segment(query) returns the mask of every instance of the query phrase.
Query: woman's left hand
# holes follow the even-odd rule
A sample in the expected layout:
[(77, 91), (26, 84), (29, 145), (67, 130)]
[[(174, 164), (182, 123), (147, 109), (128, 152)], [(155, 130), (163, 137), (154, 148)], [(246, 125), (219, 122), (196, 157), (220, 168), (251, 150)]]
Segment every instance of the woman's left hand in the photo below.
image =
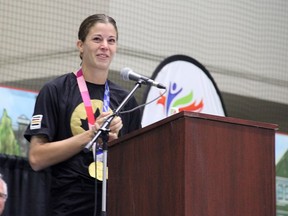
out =
[[(113, 120), (111, 121), (109, 129), (110, 129), (109, 136), (109, 140), (107, 141), (111, 141), (118, 138), (118, 134), (122, 127), (123, 127), (122, 120), (119, 116), (115, 116)], [(98, 130), (100, 129), (100, 127), (111, 114), (110, 112), (102, 112), (97, 118), (95, 125), (95, 129)]]
[(118, 116), (114, 117), (114, 118), (110, 124), (109, 130), (110, 128), (109, 137), (109, 141), (111, 141), (118, 138), (119, 131), (120, 131), (123, 126), (122, 121), (122, 119)]

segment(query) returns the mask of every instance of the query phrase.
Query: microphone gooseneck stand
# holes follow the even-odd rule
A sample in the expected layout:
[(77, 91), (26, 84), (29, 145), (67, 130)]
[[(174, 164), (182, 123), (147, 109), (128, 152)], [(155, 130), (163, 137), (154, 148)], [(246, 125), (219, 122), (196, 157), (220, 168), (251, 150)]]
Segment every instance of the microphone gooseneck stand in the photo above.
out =
[[(107, 182), (106, 175), (107, 177), (106, 169), (107, 165), (108, 147), (107, 142), (108, 144), (109, 134), (109, 128), (110, 124), (114, 118), (114, 117), (118, 115), (120, 111), (124, 106), (130, 99), (136, 90), (142, 86), (140, 85), (146, 82), (143, 80), (138, 80), (131, 92), (130, 92), (119, 106), (114, 112), (113, 110), (113, 114), (108, 117), (104, 122), (91, 141), (87, 144), (83, 150), (84, 152), (88, 153), (94, 144), (101, 135), (103, 142), (103, 147), (102, 145), (103, 151), (103, 173), (102, 194), (102, 209), (101, 216), (106, 216), (107, 214), (106, 210), (107, 190)], [(95, 151), (97, 151), (97, 148), (95, 148)], [(95, 155), (97, 155), (97, 152), (95, 152)]]

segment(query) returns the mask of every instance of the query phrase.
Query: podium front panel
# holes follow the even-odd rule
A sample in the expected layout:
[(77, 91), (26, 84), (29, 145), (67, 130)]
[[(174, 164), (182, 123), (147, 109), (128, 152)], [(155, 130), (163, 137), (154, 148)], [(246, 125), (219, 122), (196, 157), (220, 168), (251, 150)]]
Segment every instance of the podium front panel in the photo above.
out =
[(216, 117), (211, 115), (188, 113), (180, 113), (121, 138), (110, 145), (108, 153), (109, 178), (108, 182), (107, 211), (109, 216), (148, 216), (170, 215), (185, 216), (217, 216), (221, 215), (246, 216), (272, 216), (276, 214), (275, 199), (275, 156), (274, 152), (275, 132), (275, 126), (271, 125), (223, 117)]

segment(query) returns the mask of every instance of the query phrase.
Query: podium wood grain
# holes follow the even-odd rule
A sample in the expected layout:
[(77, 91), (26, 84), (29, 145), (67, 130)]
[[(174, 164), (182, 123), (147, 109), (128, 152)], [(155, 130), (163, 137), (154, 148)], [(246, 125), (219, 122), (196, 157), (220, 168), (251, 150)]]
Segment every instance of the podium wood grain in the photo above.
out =
[(221, 216), (272, 216), (276, 215), (275, 198), (275, 135), (276, 125), (245, 120), (190, 112), (181, 112), (118, 139), (109, 144), (108, 157), (109, 175), (107, 201), (107, 215), (112, 216)]

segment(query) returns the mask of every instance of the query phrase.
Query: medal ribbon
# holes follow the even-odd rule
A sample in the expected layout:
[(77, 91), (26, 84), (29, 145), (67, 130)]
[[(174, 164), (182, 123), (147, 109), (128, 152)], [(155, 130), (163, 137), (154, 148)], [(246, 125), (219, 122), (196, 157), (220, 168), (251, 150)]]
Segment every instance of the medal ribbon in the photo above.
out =
[[(83, 74), (81, 67), (76, 74), (77, 78), (77, 82), (85, 108), (88, 120), (89, 130), (95, 123), (96, 119), (95, 119), (93, 110), (89, 93)], [(105, 112), (109, 111), (110, 97), (110, 92), (109, 87), (107, 81), (105, 83), (105, 88), (103, 100), (103, 106), (102, 111)], [(98, 152), (97, 153), (97, 157), (99, 154), (99, 159), (100, 161), (102, 157), (101, 156), (102, 151), (100, 148)], [(93, 155), (95, 152), (95, 145), (93, 145)], [(95, 154), (94, 157), (95, 159)]]
[[(88, 120), (89, 130), (95, 124), (96, 118), (95, 118), (91, 102), (91, 100), (87, 86), (86, 82), (83, 75), (82, 69), (81, 68), (76, 72), (78, 86), (80, 91), (81, 95), (85, 108)], [(94, 143), (92, 148), (93, 152), (94, 162), (91, 163), (88, 169), (90, 176), (96, 178), (101, 181), (103, 181), (102, 168), (103, 170), (103, 151), (99, 146), (97, 150), (97, 145), (97, 144)], [(105, 89), (103, 99), (103, 106), (102, 111), (105, 112), (109, 111), (110, 97), (110, 92), (107, 80), (105, 83)], [(95, 163), (95, 148), (97, 151), (96, 156), (97, 163), (96, 161)], [(95, 174), (95, 169), (97, 169), (97, 171)], [(97, 172), (97, 177), (96, 175)]]
[[(83, 74), (81, 67), (76, 74), (77, 78), (77, 81), (78, 85), (81, 95), (85, 108), (88, 120), (89, 130), (95, 123), (96, 119), (95, 119), (93, 110), (89, 93)], [(110, 92), (109, 87), (107, 81), (105, 83), (105, 89), (103, 102), (103, 106), (102, 111), (105, 112), (109, 111), (110, 97)]]

